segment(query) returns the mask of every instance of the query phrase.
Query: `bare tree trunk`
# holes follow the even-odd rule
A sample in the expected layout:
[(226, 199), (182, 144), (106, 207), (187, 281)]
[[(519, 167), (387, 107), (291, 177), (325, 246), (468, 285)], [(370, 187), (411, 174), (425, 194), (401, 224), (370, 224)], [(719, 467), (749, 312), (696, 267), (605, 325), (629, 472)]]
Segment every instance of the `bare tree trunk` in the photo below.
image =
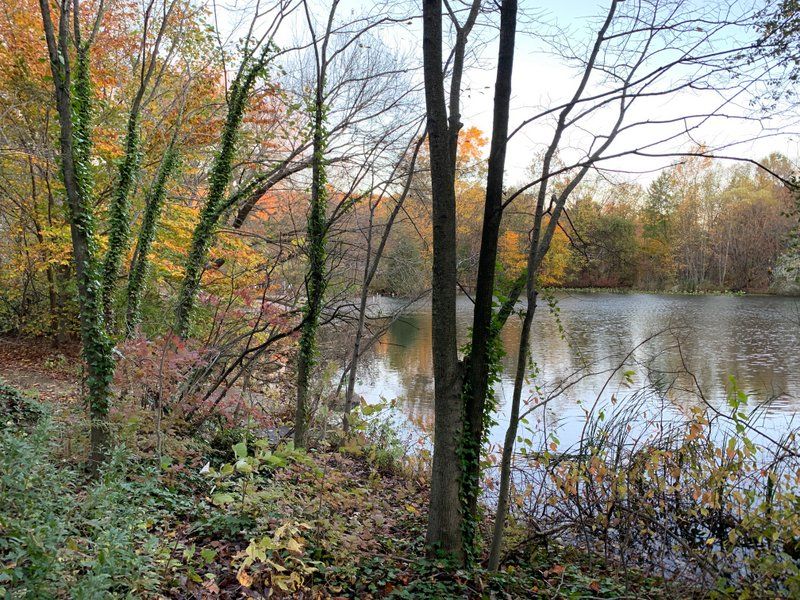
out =
[[(347, 384), (345, 395), (342, 425), (345, 434), (349, 433), (349, 418), (351, 405), (353, 398), (364, 327), (365, 323), (369, 289), (371, 279), (370, 274), (374, 217), (376, 205), (372, 205), (370, 209), (367, 236), (366, 258), (359, 302), (359, 310)], [(377, 256), (376, 262), (381, 258)]]
[[(61, 290), (61, 281), (64, 277), (65, 266), (55, 268), (48, 266), (48, 280), (52, 279), (52, 293), (50, 300), (52, 313), (51, 324), (54, 334), (53, 344), (56, 349), (66, 342), (66, 328), (63, 322), (63, 302)], [(47, 192), (47, 219), (49, 227), (53, 227), (53, 213), (55, 201), (50, 182), (50, 165), (48, 160), (44, 170), (44, 175)]]
[[(421, 135), (414, 145), (405, 179), (403, 189), (385, 225), (379, 243), (372, 256), (374, 216), (380, 200), (370, 206), (370, 216), (368, 226), (367, 239), (366, 258), (359, 305), (359, 313), (345, 396), (343, 423), (343, 429), (346, 434), (349, 430), (349, 414), (351, 409), (359, 359), (362, 351), (362, 343), (366, 317), (366, 311), (369, 293), (369, 288), (376, 274), (394, 223), (402, 208), (411, 188), (417, 157), (420, 149), (425, 140), (425, 135)], [(399, 162), (394, 168), (399, 169)], [(399, 159), (404, 160), (405, 155)]]
[[(526, 270), (515, 282), (511, 293), (498, 314), (503, 324), (513, 311), (513, 307), (523, 290), (527, 290), (527, 305), (519, 345), (518, 359), (509, 425), (506, 434), (501, 463), (501, 483), (489, 562), (490, 568), (497, 569), (509, 497), (511, 460), (518, 427), (522, 388), (527, 367), (531, 325), (535, 311), (537, 298), (536, 281), (538, 270), (549, 249), (551, 241), (567, 199), (571, 193), (588, 171), (589, 165), (583, 165), (579, 172), (561, 192), (558, 196), (554, 195), (549, 209), (545, 211), (545, 201), (551, 174), (550, 165), (564, 131), (567, 117), (583, 93), (605, 37), (605, 33), (611, 24), (619, 0), (613, 0), (604, 23), (600, 29), (585, 70), (572, 99), (561, 111), (554, 136), (545, 154), (528, 254)], [(595, 160), (607, 147), (617, 134), (624, 110), (624, 103), (620, 117), (608, 138), (592, 156)], [(545, 228), (544, 217), (547, 212), (549, 219)]]
[(497, 570), (499, 564), (505, 521), (508, 512), (512, 457), (518, 429), (522, 389), (527, 368), (528, 352), (530, 341), (530, 331), (536, 307), (537, 294), (531, 283), (529, 288), (528, 302), (522, 326), (519, 344), (519, 349), (509, 422), (505, 437), (500, 467), (500, 482), (497, 507), (494, 525), (488, 565), (489, 570)]
[[(57, 333), (58, 321), (56, 312), (57, 310), (57, 300), (56, 295), (54, 270), (52, 264), (48, 261), (45, 273), (46, 274), (48, 301), (49, 319), (49, 331), (52, 336), (53, 346), (58, 348), (58, 338)], [(45, 240), (41, 225), (35, 211), (38, 201), (38, 187), (36, 181), (36, 177), (32, 158), (28, 156), (28, 170), (30, 179), (31, 193), (31, 197), (33, 201), (34, 210), (31, 218), (36, 238), (39, 245), (43, 245)], [(49, 217), (51, 212), (52, 194), (48, 193), (48, 224), (52, 227), (52, 223)]]
[(348, 383), (345, 394), (344, 411), (342, 423), (345, 435), (349, 432), (349, 417), (353, 400), (358, 365), (361, 349), (364, 328), (368, 294), (368, 286), (365, 285), (362, 290), (359, 306), (359, 314), (354, 341), (350, 367), (348, 375)]
[(459, 560), (463, 560), (462, 517), (459, 499), (460, 463), (458, 449), (462, 428), (462, 409), (461, 405), (462, 369), (458, 359), (456, 343), (456, 201), (454, 185), (454, 173), (442, 72), (442, 0), (423, 0), (423, 38), (424, 72), (432, 190), (433, 252), (432, 291), (432, 346), (435, 398), (434, 450), (427, 541), (429, 548), (442, 550)]

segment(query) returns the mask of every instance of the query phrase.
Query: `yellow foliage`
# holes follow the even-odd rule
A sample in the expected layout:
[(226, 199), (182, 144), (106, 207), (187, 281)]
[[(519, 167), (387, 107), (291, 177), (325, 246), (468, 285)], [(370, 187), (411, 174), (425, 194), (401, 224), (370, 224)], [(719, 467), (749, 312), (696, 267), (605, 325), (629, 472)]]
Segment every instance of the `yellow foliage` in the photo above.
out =
[(524, 236), (515, 231), (507, 230), (500, 237), (498, 245), (498, 255), (500, 261), (510, 275), (515, 275), (520, 272), (525, 268), (527, 259), (527, 253), (526, 251), (527, 241)]
[(539, 278), (540, 285), (547, 287), (564, 285), (566, 278), (568, 269), (572, 255), (569, 237), (558, 227), (554, 233), (548, 253), (545, 256), (540, 269)]

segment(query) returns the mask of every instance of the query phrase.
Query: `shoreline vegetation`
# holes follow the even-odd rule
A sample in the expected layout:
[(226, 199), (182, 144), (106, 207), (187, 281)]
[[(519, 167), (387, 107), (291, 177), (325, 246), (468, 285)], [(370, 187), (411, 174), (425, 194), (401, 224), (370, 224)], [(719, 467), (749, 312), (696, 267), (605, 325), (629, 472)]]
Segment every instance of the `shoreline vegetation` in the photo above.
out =
[[(265, 593), (277, 598), (724, 598), (733, 592), (751, 597), (791, 597), (800, 592), (800, 518), (793, 499), (800, 486), (800, 464), (792, 453), (795, 431), (774, 440), (759, 433), (759, 412), (731, 379), (728, 408), (722, 411), (700, 404), (666, 429), (643, 409), (638, 391), (624, 399), (626, 409), (608, 420), (601, 413), (588, 416), (580, 443), (567, 449), (523, 431), (515, 461), (515, 486), (499, 570), (487, 570), (483, 553), (467, 568), (455, 568), (445, 555), (426, 558), (424, 550), (425, 508), (429, 493), (429, 451), (392, 430), (378, 407), (364, 405), (352, 410), (350, 434), (343, 438), (334, 410), (312, 424), (308, 448), (298, 451), (291, 442), (290, 415), (280, 397), (291, 382), (280, 382), (257, 402), (244, 403), (223, 422), (210, 421), (194, 432), (187, 428), (186, 411), (171, 411), (155, 422), (137, 395), (120, 394), (110, 418), (117, 446), (98, 477), (92, 477), (81, 457), (88, 443), (88, 422), (81, 398), (79, 373), (69, 355), (24, 339), (4, 352), (0, 386), (0, 556), (0, 593), (10, 597), (239, 597)], [(483, 487), (478, 536), (490, 538), (496, 489), (488, 478)]]
[[(0, 488), (4, 501), (0, 510), (0, 594), (4, 597), (82, 597), (237, 598), (263, 593), (280, 598), (485, 598), (498, 594), (504, 597), (610, 597), (667, 598), (670, 591), (660, 580), (633, 569), (620, 576), (613, 563), (589, 560), (564, 545), (526, 540), (525, 529), (508, 531), (512, 550), (498, 574), (476, 567), (454, 570), (446, 557), (424, 558), (425, 505), (429, 492), (425, 462), (403, 451), (387, 428), (366, 430), (354, 423), (353, 437), (340, 447), (333, 436), (304, 451), (294, 450), (290, 440), (271, 441), (245, 429), (226, 430), (223, 438), (186, 437), (173, 430), (161, 456), (155, 450), (152, 431), (132, 414), (113, 417), (119, 445), (97, 479), (90, 476), (73, 452), (86, 444), (86, 422), (74, 397), (62, 396), (55, 405), (0, 380)], [(485, 520), (480, 529), (487, 531), (491, 522)]]
[(596, 293), (631, 294), (642, 294), (686, 296), (718, 295), (721, 296), (764, 296), (793, 297), (797, 294), (790, 294), (778, 292), (761, 291), (757, 292), (709, 289), (693, 291), (674, 289), (653, 289), (629, 287), (603, 287), (591, 286), (589, 287), (557, 287), (547, 288), (553, 291), (567, 293), (574, 292), (587, 294)]

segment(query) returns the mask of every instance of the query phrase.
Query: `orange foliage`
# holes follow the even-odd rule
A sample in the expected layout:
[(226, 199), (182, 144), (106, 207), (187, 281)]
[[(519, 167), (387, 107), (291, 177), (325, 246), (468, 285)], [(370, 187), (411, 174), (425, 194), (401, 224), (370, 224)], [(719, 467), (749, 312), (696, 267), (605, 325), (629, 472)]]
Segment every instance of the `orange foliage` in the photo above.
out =
[(519, 273), (525, 268), (527, 260), (527, 240), (523, 235), (516, 231), (506, 230), (501, 235), (499, 239), (498, 250), (499, 259), (501, 263), (512, 277)]
[(488, 144), (488, 140), (481, 129), (473, 126), (459, 131), (458, 150), (459, 160), (468, 163), (472, 163), (481, 159), (483, 155), (484, 150)]

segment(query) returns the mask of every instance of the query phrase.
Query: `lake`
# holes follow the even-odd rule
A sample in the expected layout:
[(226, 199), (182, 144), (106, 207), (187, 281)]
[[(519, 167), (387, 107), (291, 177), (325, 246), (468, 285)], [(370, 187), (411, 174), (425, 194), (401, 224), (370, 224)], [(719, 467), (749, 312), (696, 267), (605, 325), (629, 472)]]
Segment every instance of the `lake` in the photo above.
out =
[[(661, 391), (643, 409), (660, 413), (668, 420), (693, 405), (702, 405), (697, 388), (711, 405), (725, 408), (733, 376), (738, 387), (748, 393), (751, 410), (759, 404), (759, 423), (771, 432), (782, 433), (794, 425), (800, 394), (800, 299), (766, 296), (689, 295), (558, 292), (552, 305), (540, 297), (530, 347), (539, 374), (529, 380), (522, 398), (532, 404), (549, 400), (532, 411), (529, 419), (532, 433), (546, 439), (555, 436), (566, 446), (579, 438), (588, 408), (609, 415), (623, 408), (639, 390), (656, 388)], [(428, 301), (406, 308), (362, 361), (356, 391), (370, 403), (396, 399), (393, 420), (405, 429), (425, 433), (433, 428), (433, 385), (431, 359), (431, 315)], [(491, 430), (491, 442), (502, 442), (512, 393), (521, 319), (512, 316), (501, 334), (506, 349), (501, 383), (494, 389), (499, 403), (498, 424)], [(458, 301), (459, 347), (466, 341), (472, 313), (471, 301), (463, 295)], [(379, 298), (372, 310), (386, 314), (404, 305), (399, 299)]]

